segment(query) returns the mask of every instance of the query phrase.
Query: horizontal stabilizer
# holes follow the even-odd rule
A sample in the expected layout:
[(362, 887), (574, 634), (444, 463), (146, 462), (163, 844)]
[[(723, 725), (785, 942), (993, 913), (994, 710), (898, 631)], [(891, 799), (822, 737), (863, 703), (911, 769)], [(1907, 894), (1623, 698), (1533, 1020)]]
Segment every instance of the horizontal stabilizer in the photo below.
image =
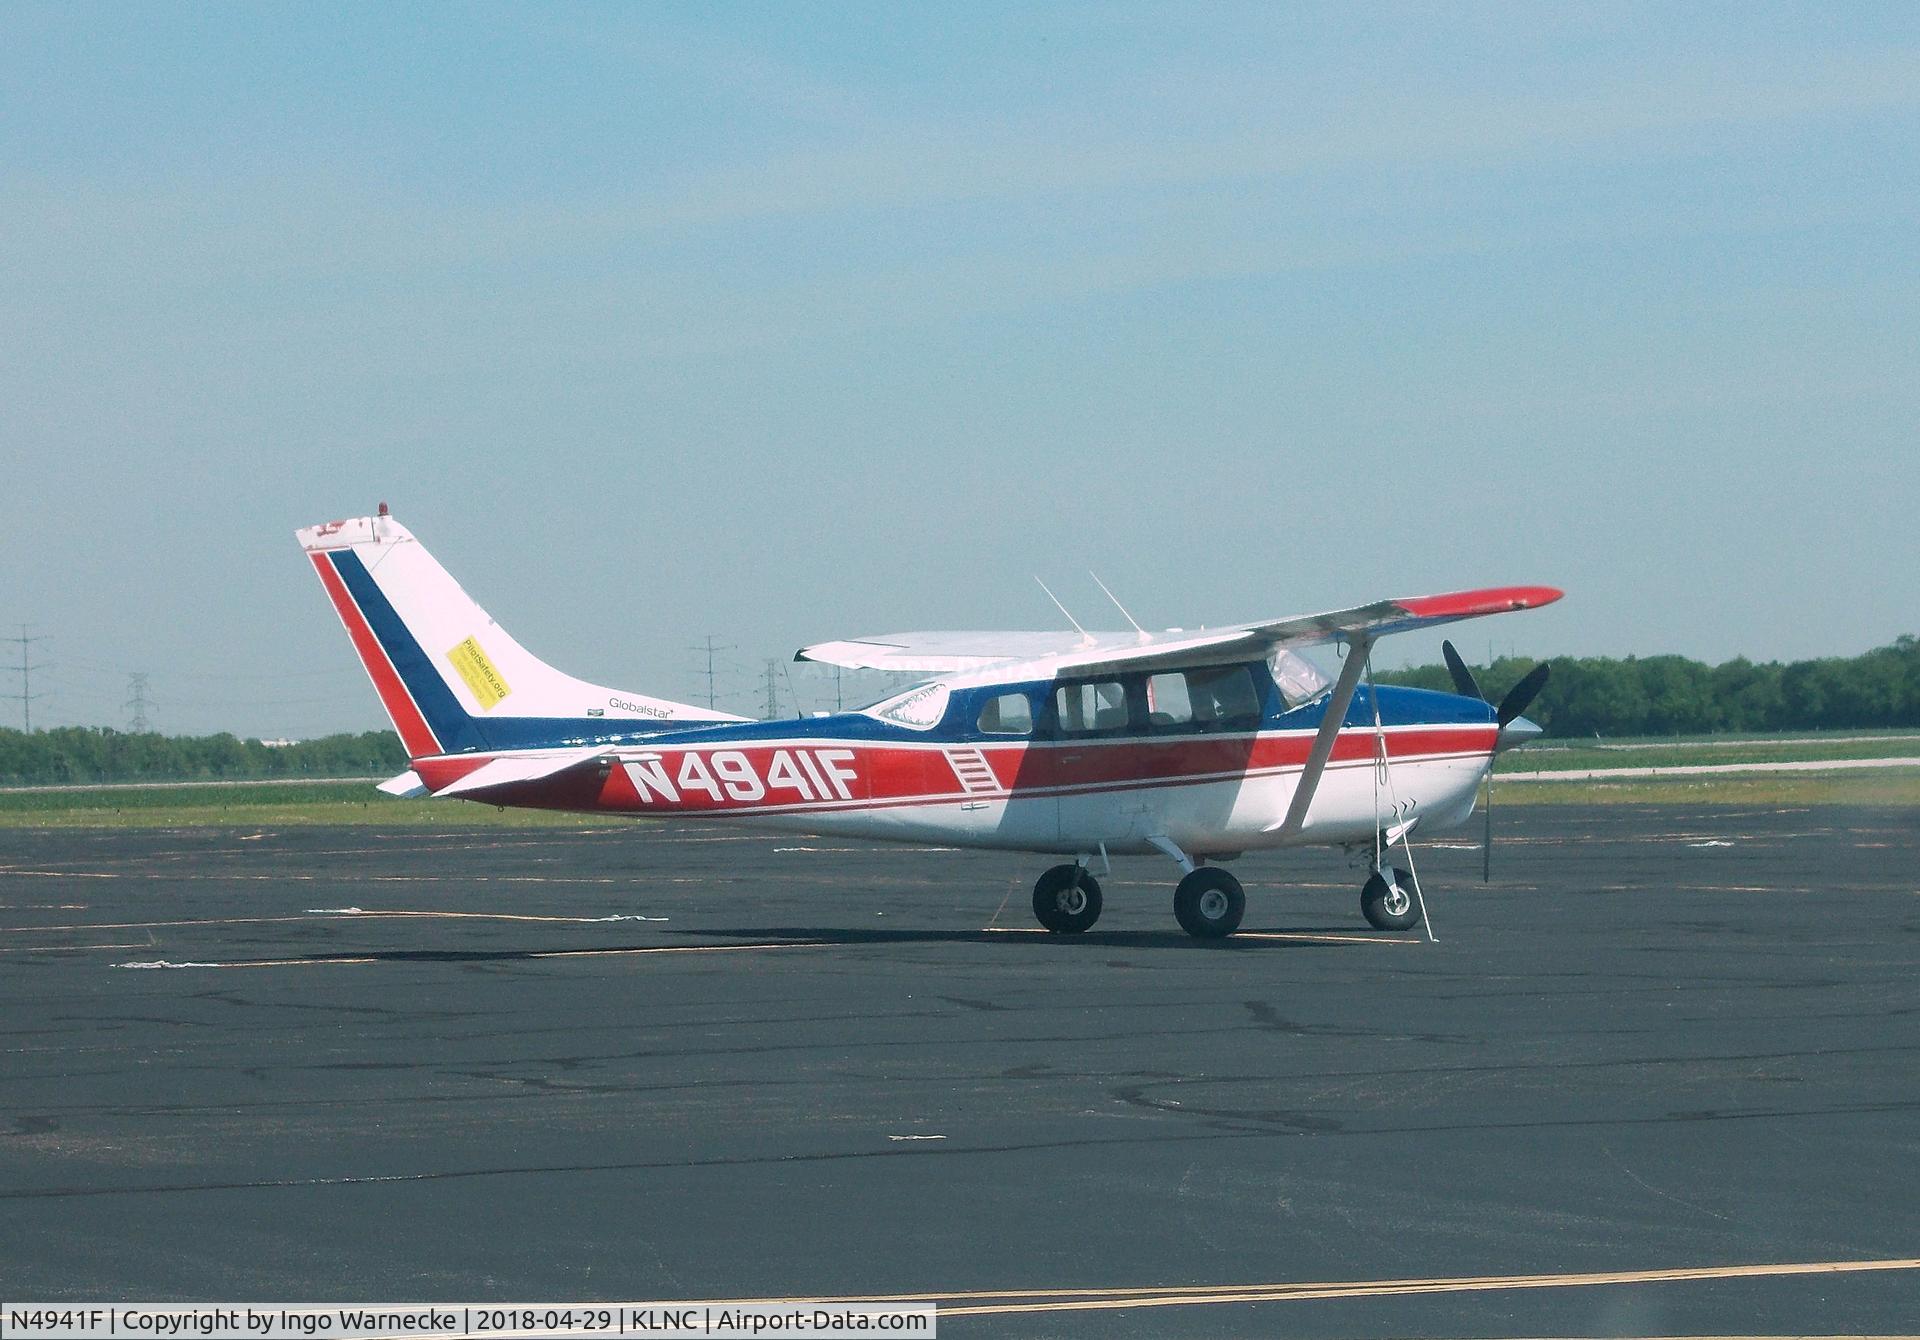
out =
[(415, 798), (427, 795), (428, 789), (420, 777), (411, 769), (377, 785), (378, 790), (389, 795), (401, 798)]
[(495, 758), (434, 793), (436, 798), (465, 795), (503, 785), (531, 781), (553, 776), (596, 759), (606, 752), (602, 746), (547, 753), (531, 756), (510, 756)]

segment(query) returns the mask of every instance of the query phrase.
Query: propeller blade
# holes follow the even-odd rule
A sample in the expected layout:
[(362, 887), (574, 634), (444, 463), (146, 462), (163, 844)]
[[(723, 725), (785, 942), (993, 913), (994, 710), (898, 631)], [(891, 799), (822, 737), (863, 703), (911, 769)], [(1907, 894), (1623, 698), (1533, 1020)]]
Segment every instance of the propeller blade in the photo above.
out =
[(1521, 716), (1547, 682), (1551, 665), (1543, 661), (1518, 682), (1501, 701), (1497, 709), (1497, 723), (1502, 729)]
[(1457, 691), (1461, 695), (1486, 700), (1471, 671), (1450, 641), (1443, 641), (1442, 650), (1445, 662)]

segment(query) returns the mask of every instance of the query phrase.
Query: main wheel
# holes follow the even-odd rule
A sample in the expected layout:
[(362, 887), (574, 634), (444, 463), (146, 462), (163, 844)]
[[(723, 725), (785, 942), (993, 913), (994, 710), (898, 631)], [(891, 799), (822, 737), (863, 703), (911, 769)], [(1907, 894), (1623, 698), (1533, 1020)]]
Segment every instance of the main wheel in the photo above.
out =
[(1218, 938), (1230, 935), (1240, 924), (1245, 910), (1245, 896), (1240, 882), (1226, 870), (1215, 867), (1202, 867), (1185, 876), (1177, 886), (1174, 899), (1174, 915), (1187, 933), (1197, 938)]
[(1084, 932), (1096, 922), (1102, 909), (1102, 896), (1099, 882), (1087, 871), (1076, 863), (1054, 867), (1046, 871), (1036, 883), (1033, 896), (1034, 912), (1041, 925), (1050, 932), (1064, 934)]
[(1412, 892), (1413, 880), (1408, 871), (1395, 868), (1393, 872), (1394, 881), (1390, 885), (1380, 872), (1375, 872), (1364, 886), (1361, 897), (1361, 908), (1364, 916), (1371, 925), (1382, 930), (1406, 930), (1419, 923), (1420, 912)]

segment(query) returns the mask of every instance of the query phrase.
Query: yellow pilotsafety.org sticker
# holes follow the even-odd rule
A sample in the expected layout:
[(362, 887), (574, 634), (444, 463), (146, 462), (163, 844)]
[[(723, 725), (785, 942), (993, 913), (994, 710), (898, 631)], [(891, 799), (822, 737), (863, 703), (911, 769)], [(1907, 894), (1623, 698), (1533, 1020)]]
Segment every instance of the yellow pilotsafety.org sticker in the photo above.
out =
[(447, 652), (448, 659), (460, 675), (482, 710), (489, 710), (509, 694), (512, 690), (481, 648), (475, 637), (470, 636)]

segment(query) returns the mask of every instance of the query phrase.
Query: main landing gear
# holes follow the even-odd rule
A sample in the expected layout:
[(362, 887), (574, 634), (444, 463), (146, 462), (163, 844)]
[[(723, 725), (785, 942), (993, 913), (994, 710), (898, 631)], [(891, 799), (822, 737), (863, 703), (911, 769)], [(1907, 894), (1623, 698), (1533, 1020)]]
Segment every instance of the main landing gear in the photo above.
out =
[(1245, 895), (1240, 882), (1226, 870), (1216, 867), (1199, 867), (1184, 876), (1176, 888), (1173, 905), (1176, 919), (1189, 936), (1205, 939), (1226, 937), (1239, 927), (1245, 911)]
[[(1242, 885), (1230, 872), (1217, 867), (1201, 867), (1167, 839), (1152, 839), (1154, 845), (1175, 858), (1186, 872), (1176, 888), (1173, 903), (1176, 920), (1189, 935), (1202, 939), (1220, 939), (1236, 931), (1244, 916), (1246, 900)], [(1058, 934), (1079, 934), (1094, 925), (1102, 910), (1101, 886), (1083, 862), (1056, 866), (1046, 871), (1036, 883), (1032, 901), (1036, 918), (1047, 931)]]
[(1033, 906), (1036, 917), (1045, 929), (1055, 934), (1076, 934), (1086, 931), (1096, 922), (1102, 909), (1102, 895), (1099, 883), (1083, 865), (1076, 863), (1057, 866), (1046, 871), (1036, 883), (1033, 895)]

